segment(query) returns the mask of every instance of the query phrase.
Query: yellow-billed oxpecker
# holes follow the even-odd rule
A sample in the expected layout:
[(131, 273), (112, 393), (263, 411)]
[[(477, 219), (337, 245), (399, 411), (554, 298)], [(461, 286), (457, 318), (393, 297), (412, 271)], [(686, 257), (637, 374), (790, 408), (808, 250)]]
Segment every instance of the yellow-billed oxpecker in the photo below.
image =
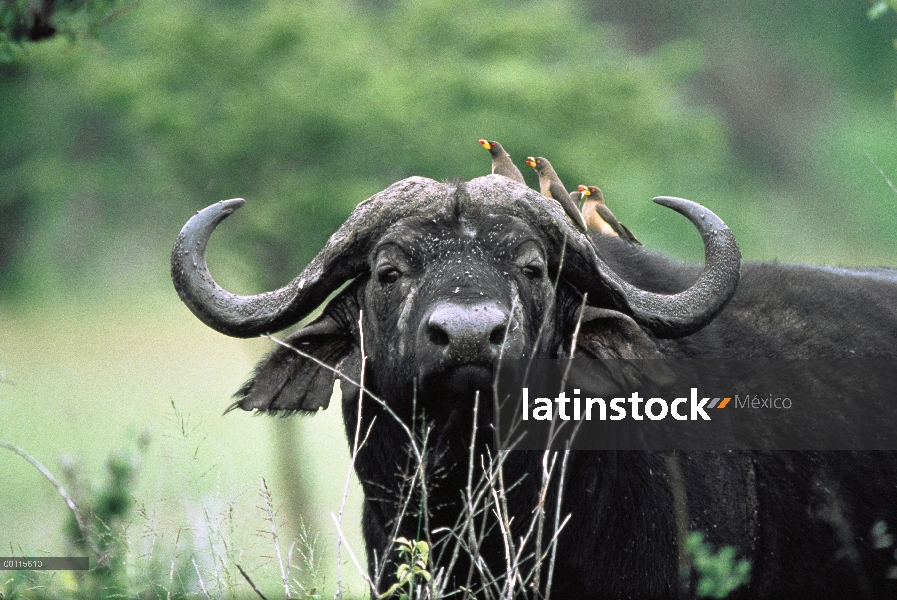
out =
[(558, 176), (548, 160), (542, 157), (527, 157), (526, 164), (534, 168), (538, 175), (541, 194), (559, 202), (568, 216), (583, 232), (587, 232), (587, 226), (580, 211), (572, 199)]
[(479, 143), (490, 152), (492, 159), (492, 174), (498, 174), (520, 183), (526, 185), (523, 175), (513, 162), (508, 154), (504, 149), (501, 144), (496, 141), (480, 139)]
[(607, 207), (601, 190), (594, 186), (586, 186), (580, 185), (578, 189), (584, 199), (582, 207), (582, 213), (589, 230), (608, 235), (618, 236), (633, 245), (645, 245), (637, 239), (628, 228), (617, 220), (611, 210)]

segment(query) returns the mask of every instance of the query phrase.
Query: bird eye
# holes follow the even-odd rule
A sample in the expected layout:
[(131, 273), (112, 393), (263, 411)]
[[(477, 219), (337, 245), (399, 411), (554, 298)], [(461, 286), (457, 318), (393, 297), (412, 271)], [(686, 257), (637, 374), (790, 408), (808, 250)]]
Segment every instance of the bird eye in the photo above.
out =
[(377, 273), (378, 281), (383, 284), (390, 284), (394, 283), (398, 281), (402, 274), (399, 270), (393, 267), (387, 267), (382, 269)]
[(522, 268), (522, 272), (528, 279), (533, 280), (538, 279), (542, 277), (542, 270), (539, 266), (535, 265), (529, 265)]
[(490, 147), (494, 148), (496, 144), (495, 143), (491, 143), (490, 146)]

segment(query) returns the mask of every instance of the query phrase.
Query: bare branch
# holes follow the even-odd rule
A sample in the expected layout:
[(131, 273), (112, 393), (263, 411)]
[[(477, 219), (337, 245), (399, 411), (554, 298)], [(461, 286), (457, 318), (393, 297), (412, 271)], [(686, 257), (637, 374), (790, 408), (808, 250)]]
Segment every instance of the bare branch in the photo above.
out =
[[(550, 546), (550, 554), (548, 574), (545, 584), (545, 600), (550, 600), (553, 577), (557, 553), (557, 545), (555, 541), (557, 538), (563, 525), (559, 524), (562, 505), (565, 477), (570, 453), (569, 440), (565, 450), (560, 473), (556, 501), (554, 521), (554, 534)], [(570, 517), (569, 513), (564, 521), (564, 525)]]
[[(462, 493), (462, 500), (464, 501), (466, 510), (461, 513), (467, 514), (468, 518), (472, 518), (473, 512), (471, 504), (472, 496), (472, 483), (474, 464), (475, 447), (478, 425), (478, 415), (480, 394), (479, 389), (475, 394), (474, 400), (472, 429), (468, 457), (468, 470), (465, 490)], [(455, 542), (449, 563), (445, 570), (446, 574), (451, 573), (458, 558), (461, 547), (461, 537), (451, 535), (455, 530), (450, 530), (450, 536)], [(448, 583), (447, 579), (441, 581), (441, 585), (437, 584), (437, 588), (442, 596)], [(440, 581), (439, 575), (436, 581)]]
[(82, 516), (74, 500), (63, 486), (43, 464), (19, 447), (0, 439), (0, 446), (9, 450), (15, 453), (26, 460), (40, 472), (56, 489), (73, 515), (82, 538), (104, 567), (109, 567), (108, 557), (95, 545), (94, 541), (90, 535), (88, 526), (84, 521)]
[(374, 580), (373, 582), (367, 572), (363, 569), (345, 537), (345, 535), (339, 522), (335, 514), (331, 512), (331, 517), (336, 526), (338, 535), (340, 539), (345, 546), (350, 558), (361, 576), (365, 579), (369, 586), (375, 596), (379, 597), (379, 592)]
[(265, 595), (261, 592), (247, 573), (239, 564), (235, 564), (237, 568), (241, 574), (258, 596), (264, 600), (268, 600)]
[(212, 600), (208, 592), (195, 559), (191, 558), (192, 563), (196, 572), (199, 584), (202, 591), (207, 600)]
[(415, 443), (413, 434), (411, 430), (383, 399), (382, 399), (363, 386), (361, 382), (356, 381), (341, 371), (321, 361), (315, 357), (289, 344), (284, 341), (264, 333), (261, 337), (270, 340), (279, 345), (289, 349), (306, 359), (310, 360), (353, 385), (364, 391), (367, 396), (382, 407), (396, 422), (405, 432), (410, 440), (417, 459), (420, 460), (420, 452)]
[[(338, 528), (341, 526), (348, 495), (350, 482), (359, 448), (359, 441), (362, 418), (362, 406), (364, 394), (363, 382), (365, 378), (366, 356), (364, 343), (363, 310), (360, 310), (358, 324), (360, 340), (359, 344), (361, 355), (361, 366), (358, 389), (359, 390), (356, 417), (355, 430), (349, 471), (346, 478), (338, 519)], [(337, 597), (343, 598), (342, 585), (341, 558), (342, 538), (340, 535), (337, 542), (336, 557), (337, 579)]]
[[(479, 436), (480, 392), (475, 395), (468, 451), (467, 479), (459, 497), (461, 508), (454, 525), (430, 531), (428, 501), (432, 475), (429, 471), (429, 428), (418, 428), (417, 396), (410, 424), (406, 423), (380, 398), (365, 388), (366, 354), (364, 348), (363, 317), (359, 315), (359, 335), (361, 350), (361, 371), (358, 381), (281, 340), (264, 336), (329, 370), (358, 388), (358, 402), (350, 472), (347, 478), (339, 517), (331, 513), (339, 535), (338, 554), (344, 543), (354, 565), (375, 594), (390, 562), (387, 556), (373, 556), (371, 574), (364, 569), (348, 545), (342, 527), (342, 516), (347, 498), (349, 482), (358, 454), (371, 432), (370, 425), (362, 441), (363, 401), (365, 394), (390, 414), (405, 433), (409, 442), (409, 463), (398, 471), (402, 484), (396, 514), (391, 526), (393, 539), (399, 535), (413, 499), (420, 498), (418, 538), (430, 540), (433, 576), (431, 591), (437, 597), (454, 597), (509, 600), (534, 593), (541, 596), (539, 584), (542, 567), (548, 560), (545, 592), (549, 594), (556, 561), (556, 546), (559, 533), (570, 519), (569, 515), (562, 519), (562, 500), (569, 457), (569, 445), (562, 460), (549, 449), (558, 432), (554, 430), (541, 462), (541, 481), (538, 486), (537, 501), (528, 524), (522, 524), (511, 515), (508, 498), (510, 491), (520, 485), (522, 478), (506, 486), (505, 461), (522, 437), (512, 426), (504, 440), (499, 437), (500, 399), (493, 379), (494, 420), (491, 424), (497, 445), (495, 457), (488, 452), (479, 459), (480, 475), (474, 475)], [(500, 535), (504, 548), (505, 564), (501, 572), (493, 573), (481, 553), (484, 541), (491, 535)], [(449, 590), (455, 568), (463, 551), (470, 561), (466, 585)], [(577, 341), (588, 296), (584, 295), (571, 342), (569, 358), (574, 358)], [(548, 333), (548, 322), (543, 322), (538, 331), (537, 342)], [(554, 526), (550, 540), (545, 540), (545, 525)], [(549, 517), (545, 509), (554, 501), (554, 514)], [(559, 466), (561, 482), (554, 487), (554, 478)], [(508, 329), (519, 301), (515, 297)], [(337, 596), (342, 598), (342, 583), (340, 574)], [(555, 295), (560, 282), (560, 272), (554, 281)], [(522, 525), (524, 530), (519, 537), (512, 532)], [(570, 365), (563, 377), (566, 383)], [(448, 558), (445, 564), (439, 558)], [(503, 345), (499, 360), (503, 358)]]
[(878, 171), (885, 181), (891, 190), (897, 193), (897, 186), (894, 185), (890, 179), (885, 173), (881, 167), (877, 164), (868, 151), (865, 151), (867, 158)]

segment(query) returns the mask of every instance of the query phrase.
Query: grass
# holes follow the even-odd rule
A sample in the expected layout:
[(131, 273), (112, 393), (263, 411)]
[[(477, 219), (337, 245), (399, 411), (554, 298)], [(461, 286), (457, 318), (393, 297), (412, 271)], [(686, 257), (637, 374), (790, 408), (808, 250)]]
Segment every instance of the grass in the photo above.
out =
[[(64, 298), (26, 307), (0, 306), (3, 332), (0, 336), (0, 407), (6, 416), (0, 422), (0, 438), (25, 449), (59, 477), (64, 462), (95, 486), (101, 481), (107, 458), (145, 432), (151, 439), (132, 489), (134, 514), (126, 533), (135, 563), (145, 566), (195, 545), (198, 565), (203, 570), (199, 547), (210, 548), (206, 554), (221, 552), (224, 538), (239, 554), (244, 568), (268, 597), (283, 597), (282, 577), (273, 557), (269, 524), (259, 493), (259, 477), (268, 481), (272, 510), (279, 515), (284, 556), (301, 531), (291, 530), (297, 519), (283, 519), (297, 490), (275, 460), (275, 440), (292, 439), (310, 510), (305, 515), (308, 537), (324, 540), (318, 547), (322, 573), (334, 573), (335, 535), (328, 513), (339, 510), (349, 459), (338, 403), (312, 419), (275, 420), (237, 413), (221, 416), (233, 393), (248, 376), (257, 359), (272, 346), (268, 340), (234, 340), (211, 331), (193, 317), (173, 292), (119, 298), (117, 302), (94, 300), (72, 306)], [(14, 484), (0, 486), (0, 555), (66, 555), (63, 531), (68, 509), (56, 491), (37, 470), (11, 452), (0, 452), (0, 480)], [(343, 527), (355, 551), (363, 554), (360, 532), (360, 487), (353, 481)], [(363, 584), (350, 565), (343, 573), (351, 593), (363, 592)], [(234, 570), (236, 591), (250, 591), (244, 580)], [(325, 590), (334, 586), (334, 577), (324, 577)]]
[[(17, 420), (0, 423), (0, 438), (22, 447), (57, 475), (62, 473), (88, 527), (91, 547), (72, 545), (79, 536), (59, 492), (35, 468), (9, 451), (0, 453), (0, 478), (16, 484), (0, 487), (0, 548), (14, 556), (86, 555), (124, 543), (127, 553), (80, 579), (69, 573), (15, 575), (0, 581), (0, 594), (24, 598), (331, 598), (340, 580), (346, 592), (340, 598), (368, 597), (356, 565), (365, 563), (358, 525), (361, 491), (354, 477), (345, 478), (351, 467), (336, 398), (328, 411), (309, 419), (278, 420), (220, 413), (257, 360), (273, 343), (268, 340), (232, 340), (207, 329), (173, 298), (140, 297), (113, 305), (101, 303), (70, 308), (50, 303), (6, 312), (0, 348), (0, 402)], [(478, 598), (519, 597), (531, 584), (549, 594), (556, 536), (569, 517), (536, 509), (522, 539), (510, 540), (511, 519), (504, 501), (507, 482), (502, 479), (503, 453), (469, 464), (464, 513), (455, 527), (433, 531), (432, 541), (405, 540), (407, 569), (393, 573), (383, 561), (372, 586), (414, 598), (458, 592), (445, 586), (459, 551), (477, 556), (486, 531), (497, 526), (506, 543), (505, 573), (470, 572), (466, 585)], [(427, 431), (419, 438), (409, 430), (411, 467), (406, 476), (410, 498), (421, 498), (421, 515), (427, 515)], [(539, 507), (543, 506), (550, 479), (563, 476), (567, 454), (546, 457)], [(530, 570), (526, 562), (535, 557), (548, 567), (548, 579), (540, 585), (540, 569)], [(303, 478), (304, 495), (289, 483), (291, 476)], [(358, 430), (352, 446), (363, 445), (367, 433)], [(306, 511), (291, 512), (299, 496), (305, 501)], [(296, 444), (290, 457), (278, 451), (285, 444)], [(297, 472), (281, 468), (288, 462), (299, 462)], [(416, 518), (413, 507), (407, 507), (407, 518)], [(343, 558), (335, 565), (334, 552)]]
[[(315, 597), (331, 594), (338, 578), (346, 588), (344, 599), (367, 593), (353, 564), (365, 563), (358, 528), (360, 490), (354, 478), (345, 479), (351, 467), (338, 409), (307, 420), (252, 419), (240, 414), (219, 416), (229, 397), (271, 342), (230, 340), (207, 329), (173, 299), (159, 306), (146, 297), (129, 302), (80, 306), (76, 309), (47, 304), (9, 313), (5, 323), (9, 333), (0, 343), (5, 377), (12, 382), (3, 388), (3, 402), (22, 418), (15, 424), (4, 422), (0, 437), (27, 450), (52, 471), (67, 473), (71, 492), (90, 523), (100, 523), (88, 547), (72, 548), (61, 526), (70, 518), (59, 494), (37, 470), (11, 453), (0, 454), (0, 469), (13, 474), (17, 485), (0, 488), (0, 505), (6, 524), (0, 544), (14, 555), (83, 555), (122, 538), (129, 550), (125, 558), (77, 583), (71, 574), (5, 582), (6, 590), (33, 590), (19, 597), (44, 598), (142, 597), (159, 598)], [(283, 422), (294, 425), (314, 508), (310, 530), (295, 537), (286, 529), (285, 508), (292, 495), (277, 467), (273, 439), (283, 440)], [(498, 505), (503, 484), (490, 459), (485, 479), (469, 482), (466, 498), (472, 512), (455, 533), (441, 532), (448, 554), (454, 543), (478, 548), (484, 529), (480, 522)], [(328, 547), (336, 544), (333, 529), (320, 527), (321, 512), (331, 515), (340, 531), (341, 566), (327, 561)], [(426, 435), (415, 455), (420, 462), (409, 486), (425, 486)], [(514, 582), (523, 576), (516, 565), (532, 552), (523, 549), (508, 567)], [(134, 511), (108, 512), (112, 495)], [(137, 458), (121, 449), (144, 438)], [(388, 588), (391, 574), (381, 571), (376, 581), (380, 589)], [(502, 505), (500, 524), (509, 529), (507, 509)], [(444, 594), (443, 571), (433, 574)], [(544, 550), (552, 545), (548, 536), (536, 544)], [(317, 529), (324, 544), (309, 544)], [(61, 453), (79, 458), (58, 462)], [(503, 588), (504, 575), (500, 574), (495, 589)], [(521, 590), (522, 579), (508, 588)], [(365, 442), (356, 435), (355, 447)]]

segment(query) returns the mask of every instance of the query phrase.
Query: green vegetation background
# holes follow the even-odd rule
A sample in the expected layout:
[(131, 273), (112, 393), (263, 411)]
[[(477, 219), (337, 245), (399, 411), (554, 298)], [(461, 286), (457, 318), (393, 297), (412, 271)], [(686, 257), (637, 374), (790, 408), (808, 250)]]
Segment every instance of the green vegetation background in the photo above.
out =
[[(501, 140), (533, 186), (536, 177), (522, 162), (528, 154), (549, 157), (569, 188), (581, 183), (600, 185), (615, 213), (649, 246), (688, 260), (702, 259), (700, 241), (685, 220), (649, 202), (652, 195), (681, 195), (709, 206), (732, 227), (747, 259), (829, 264), (897, 266), (897, 197), (883, 174), (897, 177), (895, 14), (869, 22), (865, 0), (627, 2), (574, 0), (475, 2), (471, 0), (149, 1), (109, 4), (118, 10), (95, 31), (76, 20), (51, 40), (0, 47), (0, 437), (25, 448), (53, 469), (65, 453), (79, 459), (85, 477), (99, 478), (105, 457), (149, 427), (152, 439), (134, 495), (146, 514), (128, 530), (135, 558), (215, 546), (204, 513), (225, 520), (231, 506), (240, 510), (233, 541), (268, 589), (279, 584), (269, 542), (252, 534), (265, 525), (257, 508), (258, 476), (266, 476), (292, 525), (300, 512), (321, 534), (324, 555), (332, 556), (335, 539), (328, 514), (338, 509), (348, 460), (338, 409), (306, 420), (276, 421), (220, 412), (271, 342), (227, 339), (204, 328), (180, 303), (168, 280), (168, 253), (179, 228), (194, 211), (223, 198), (246, 197), (249, 203), (222, 226), (210, 245), (210, 266), (221, 283), (236, 292), (252, 293), (285, 283), (298, 273), (358, 202), (405, 176), (472, 178), (489, 172), (489, 155), (476, 143), (479, 137)], [(46, 481), (14, 455), (3, 453), (0, 467), (0, 553), (63, 552), (64, 506)], [(356, 551), (359, 489), (352, 485), (348, 521)]]

